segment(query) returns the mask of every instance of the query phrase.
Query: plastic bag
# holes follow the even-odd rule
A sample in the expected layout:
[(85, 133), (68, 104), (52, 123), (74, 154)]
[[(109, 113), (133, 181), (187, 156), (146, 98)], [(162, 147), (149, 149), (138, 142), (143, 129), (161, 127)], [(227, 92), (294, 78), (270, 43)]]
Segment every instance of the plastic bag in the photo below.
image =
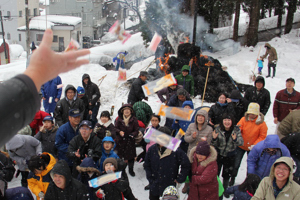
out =
[(80, 46), (79, 43), (72, 38), (71, 39), (71, 40), (69, 44), (65, 50), (65, 52), (72, 51), (70, 50), (75, 50), (79, 49)]
[(176, 151), (179, 146), (180, 146), (181, 140), (168, 135), (155, 129), (151, 127), (148, 130), (144, 136), (145, 139), (148, 139), (165, 147), (173, 151)]
[(95, 188), (96, 188), (105, 184), (111, 182), (120, 178), (121, 178), (122, 172), (118, 172), (114, 173), (111, 173), (100, 176), (89, 181), (89, 186)]
[(167, 117), (168, 118), (174, 119), (187, 121), (191, 121), (193, 116), (195, 112), (195, 110), (191, 109), (184, 108), (174, 107), (167, 106), (162, 104), (159, 109), (158, 114), (158, 115)]
[(126, 69), (119, 68), (119, 69), (118, 73), (119, 71), (118, 76), (118, 81), (126, 81), (127, 77), (126, 79)]
[(159, 79), (149, 82), (146, 84), (142, 86), (143, 91), (146, 97), (166, 87), (170, 86), (174, 84), (176, 84), (176, 80), (173, 75), (172, 73), (171, 73)]

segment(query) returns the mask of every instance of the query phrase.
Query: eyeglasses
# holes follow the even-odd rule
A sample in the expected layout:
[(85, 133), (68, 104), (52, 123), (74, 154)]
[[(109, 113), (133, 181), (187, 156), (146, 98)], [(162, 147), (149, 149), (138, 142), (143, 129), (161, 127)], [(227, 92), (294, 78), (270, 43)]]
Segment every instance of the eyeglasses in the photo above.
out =
[(289, 172), (289, 169), (288, 168), (276, 167), (275, 169), (280, 171)]
[(89, 131), (91, 129), (86, 127), (81, 127), (80, 130), (87, 131)]

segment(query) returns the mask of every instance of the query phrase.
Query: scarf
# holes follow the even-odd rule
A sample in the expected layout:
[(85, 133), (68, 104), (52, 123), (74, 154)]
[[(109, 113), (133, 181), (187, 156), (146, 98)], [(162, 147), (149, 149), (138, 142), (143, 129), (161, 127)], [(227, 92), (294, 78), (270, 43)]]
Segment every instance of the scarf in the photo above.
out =
[(131, 115), (129, 115), (126, 119), (125, 115), (123, 115), (123, 119), (126, 126), (128, 126)]
[(217, 102), (221, 107), (227, 106), (228, 104), (227, 103), (223, 103)]

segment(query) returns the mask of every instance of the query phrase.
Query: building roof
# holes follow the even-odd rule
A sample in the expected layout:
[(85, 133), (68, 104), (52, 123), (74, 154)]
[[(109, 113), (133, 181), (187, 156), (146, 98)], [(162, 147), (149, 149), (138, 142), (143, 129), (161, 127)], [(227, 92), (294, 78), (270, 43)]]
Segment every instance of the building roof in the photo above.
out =
[[(75, 26), (80, 23), (81, 23), (81, 18), (79, 17), (68, 16), (56, 15), (47, 15), (47, 21), (45, 15), (43, 16), (37, 16), (32, 18), (29, 25), (29, 29), (32, 30), (45, 30), (54, 26), (58, 26), (62, 25), (69, 26)], [(26, 26), (22, 26), (18, 28), (19, 31), (26, 30)], [(47, 28), (46, 25), (46, 20), (47, 22)]]

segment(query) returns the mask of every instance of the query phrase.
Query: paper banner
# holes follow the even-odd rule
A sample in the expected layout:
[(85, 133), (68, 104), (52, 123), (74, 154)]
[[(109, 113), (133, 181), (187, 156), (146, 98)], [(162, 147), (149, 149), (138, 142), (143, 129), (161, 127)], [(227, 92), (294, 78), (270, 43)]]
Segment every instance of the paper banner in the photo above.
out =
[(89, 181), (89, 186), (95, 188), (96, 188), (103, 185), (118, 179), (121, 178), (122, 172), (117, 172), (115, 173), (111, 173), (100, 176)]
[(176, 84), (176, 80), (173, 75), (172, 73), (171, 73), (159, 79), (149, 82), (146, 84), (142, 86), (143, 91), (146, 97), (147, 96), (148, 96), (155, 93), (156, 92), (171, 85)]
[(162, 104), (159, 109), (158, 115), (167, 117), (168, 118), (174, 119), (187, 121), (191, 121), (193, 116), (194, 116), (195, 110), (191, 109), (184, 108), (174, 107), (167, 106)]
[(149, 49), (153, 52), (155, 52), (162, 38), (161, 36), (156, 33), (155, 34), (153, 37), (149, 46)]

